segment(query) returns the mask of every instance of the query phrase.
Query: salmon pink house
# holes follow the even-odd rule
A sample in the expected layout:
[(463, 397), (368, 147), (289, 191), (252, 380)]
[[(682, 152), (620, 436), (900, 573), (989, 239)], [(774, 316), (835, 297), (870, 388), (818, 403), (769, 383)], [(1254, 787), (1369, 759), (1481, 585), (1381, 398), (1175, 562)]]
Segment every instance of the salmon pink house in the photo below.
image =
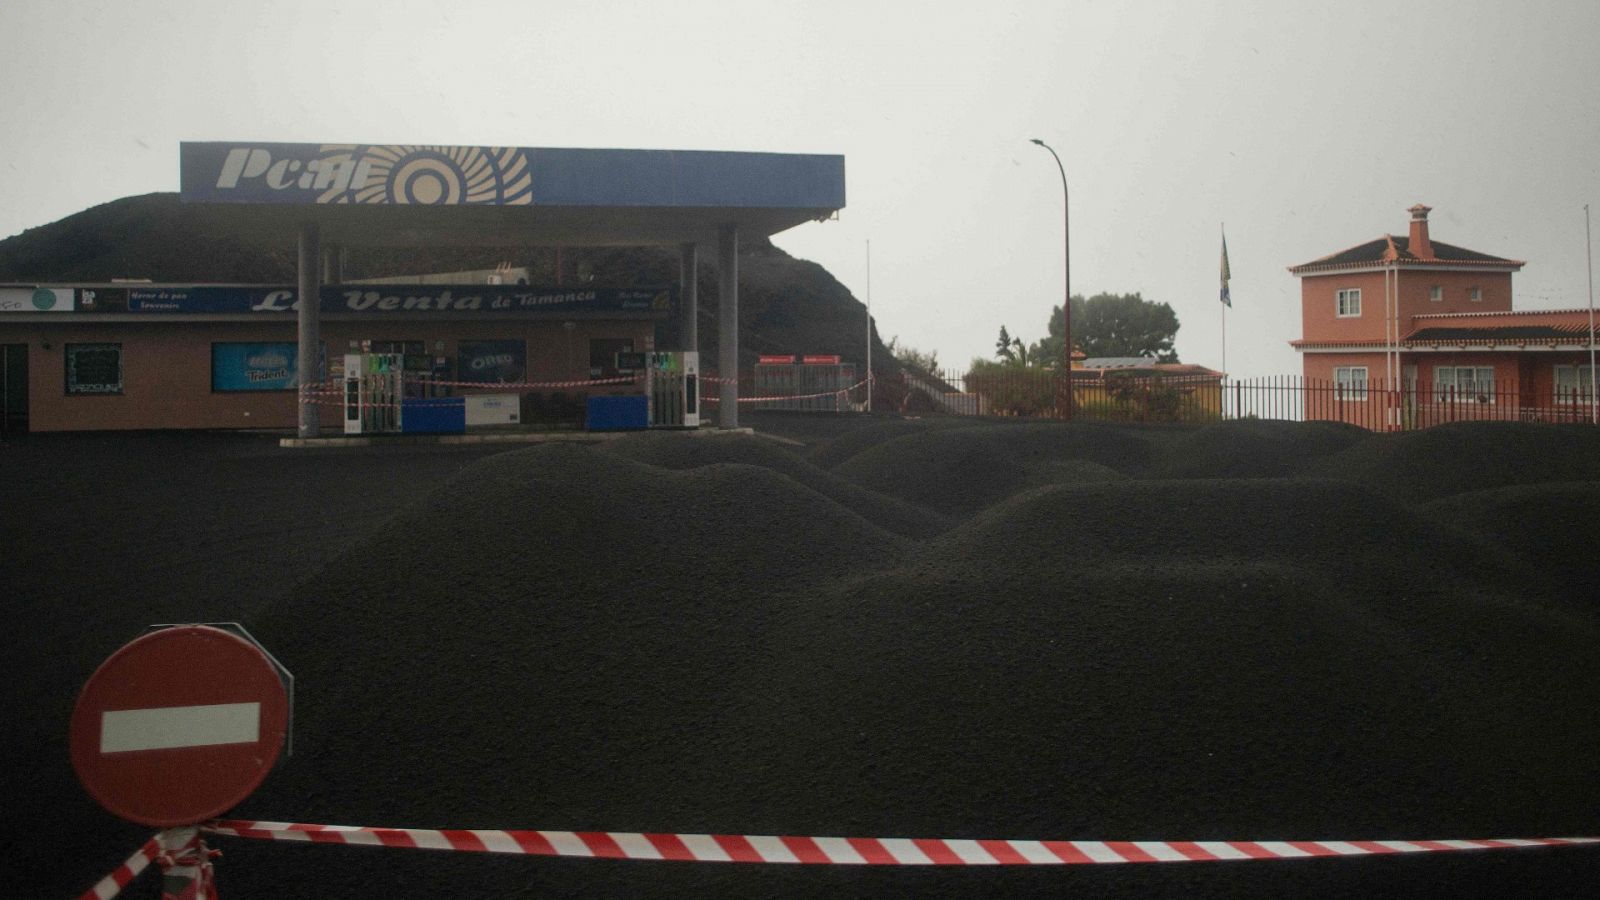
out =
[(1384, 236), (1288, 269), (1301, 280), (1302, 337), (1290, 343), (1301, 353), (1307, 388), (1307, 418), (1336, 419), (1372, 427), (1414, 427), (1461, 419), (1510, 419), (1526, 421), (1589, 421), (1594, 397), (1590, 350), (1594, 337), (1587, 309), (1535, 311), (1513, 309), (1512, 276), (1526, 263), (1433, 240), (1429, 230), (1429, 207), (1419, 204), (1410, 208), (1409, 234)]

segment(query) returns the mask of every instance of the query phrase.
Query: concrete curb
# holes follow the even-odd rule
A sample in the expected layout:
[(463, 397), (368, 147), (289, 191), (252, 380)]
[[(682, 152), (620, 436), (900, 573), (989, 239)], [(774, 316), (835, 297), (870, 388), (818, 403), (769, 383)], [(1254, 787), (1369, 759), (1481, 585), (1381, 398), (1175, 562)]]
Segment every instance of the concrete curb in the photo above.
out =
[[(417, 435), (385, 435), (302, 438), (280, 438), (279, 443), (280, 448), (301, 449), (402, 446), (417, 445), (457, 445), (537, 443), (595, 443), (613, 440), (643, 431), (582, 432), (490, 432), (477, 434)], [(670, 433), (690, 437), (699, 437), (726, 434), (755, 435), (753, 428), (722, 429), (718, 427), (685, 430), (665, 429), (654, 433)]]

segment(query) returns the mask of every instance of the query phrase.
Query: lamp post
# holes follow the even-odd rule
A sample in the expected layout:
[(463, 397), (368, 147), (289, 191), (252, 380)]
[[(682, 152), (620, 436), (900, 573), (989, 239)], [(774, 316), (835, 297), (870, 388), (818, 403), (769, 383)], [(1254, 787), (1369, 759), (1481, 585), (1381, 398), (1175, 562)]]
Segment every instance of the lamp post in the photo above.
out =
[(1064, 418), (1069, 421), (1073, 419), (1075, 400), (1072, 385), (1072, 348), (1070, 318), (1070, 219), (1067, 182), (1062, 164), (1056, 151), (1042, 140), (1036, 138), (1031, 141), (1049, 151), (1056, 162), (1061, 176), (1063, 192), (1064, 240), (1064, 289), (1063, 318), (1065, 393)]

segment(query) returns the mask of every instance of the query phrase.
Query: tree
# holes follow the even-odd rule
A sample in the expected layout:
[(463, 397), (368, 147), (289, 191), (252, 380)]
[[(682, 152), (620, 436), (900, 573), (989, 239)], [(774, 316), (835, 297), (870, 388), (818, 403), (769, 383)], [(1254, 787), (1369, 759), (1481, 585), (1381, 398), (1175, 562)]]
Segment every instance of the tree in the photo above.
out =
[(1038, 366), (1038, 343), (1029, 348), (1021, 339), (1010, 336), (1007, 327), (1002, 324), (996, 346), (996, 357), (1004, 365), (1021, 367)]
[(1003, 360), (1008, 360), (1012, 358), (1013, 354), (1013, 339), (1010, 335), (1006, 326), (1001, 325), (996, 346), (996, 358)]
[(937, 375), (938, 369), (937, 351), (924, 352), (908, 346), (899, 345), (897, 336), (893, 336), (885, 346), (894, 358), (903, 366), (930, 375)]
[[(1154, 357), (1160, 362), (1171, 363), (1179, 361), (1173, 345), (1180, 324), (1170, 305), (1146, 300), (1137, 292), (1124, 295), (1100, 293), (1085, 300), (1080, 294), (1071, 297), (1073, 344), (1089, 357)], [(1061, 306), (1052, 309), (1047, 335), (1036, 349), (1039, 357), (1047, 366), (1059, 366), (1062, 356), (1062, 327)]]

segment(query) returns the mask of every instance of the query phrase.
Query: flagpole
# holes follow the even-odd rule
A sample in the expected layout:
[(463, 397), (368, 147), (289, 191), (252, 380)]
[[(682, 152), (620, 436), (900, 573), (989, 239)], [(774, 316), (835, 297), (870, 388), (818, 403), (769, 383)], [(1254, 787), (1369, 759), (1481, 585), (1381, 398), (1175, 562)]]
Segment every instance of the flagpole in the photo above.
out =
[[(1222, 327), (1221, 341), (1222, 349), (1222, 370), (1225, 375), (1228, 371), (1226, 361), (1226, 312), (1229, 304), (1223, 302), (1221, 323)], [(1224, 248), (1224, 256), (1225, 254), (1225, 223), (1220, 223), (1220, 227)]]

